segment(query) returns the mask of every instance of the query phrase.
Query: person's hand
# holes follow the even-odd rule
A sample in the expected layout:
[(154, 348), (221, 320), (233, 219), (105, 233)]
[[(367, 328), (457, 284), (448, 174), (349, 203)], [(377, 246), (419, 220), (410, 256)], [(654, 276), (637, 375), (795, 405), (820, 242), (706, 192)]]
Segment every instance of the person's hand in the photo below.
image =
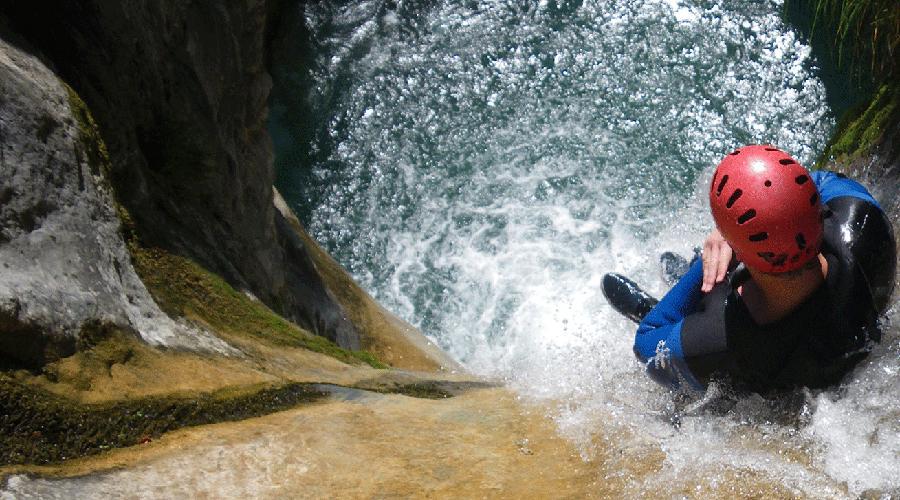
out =
[(707, 237), (704, 243), (702, 255), (703, 275), (703, 279), (701, 291), (705, 293), (711, 291), (715, 284), (722, 282), (726, 275), (728, 268), (733, 256), (733, 250), (717, 229), (714, 229)]

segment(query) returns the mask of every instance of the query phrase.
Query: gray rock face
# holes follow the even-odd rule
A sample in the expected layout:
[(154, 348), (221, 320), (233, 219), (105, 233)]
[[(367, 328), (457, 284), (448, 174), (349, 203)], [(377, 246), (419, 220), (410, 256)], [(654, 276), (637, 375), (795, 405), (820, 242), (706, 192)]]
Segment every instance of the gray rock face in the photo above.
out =
[(143, 242), (189, 257), (224, 277), (235, 287), (250, 292), (275, 311), (315, 333), (337, 341), (342, 347), (360, 348), (360, 334), (328, 292), (302, 242), (274, 208), (272, 187), (274, 178), (270, 140), (266, 127), (267, 101), (271, 81), (266, 69), (266, 29), (281, 2), (274, 0), (250, 0), (239, 2), (185, 2), (181, 0), (79, 0), (37, 0), (30, 2), (0, 2), (0, 20), (6, 16), (14, 29), (50, 59), (60, 74), (84, 98), (98, 122), (112, 159), (111, 181), (118, 197), (133, 217)]
[(56, 76), (35, 57), (0, 39), (0, 353), (26, 366), (39, 366), (49, 359), (73, 353), (77, 336), (86, 322), (107, 322), (131, 329), (151, 344), (221, 351), (232, 351), (223, 341), (171, 320), (161, 312), (132, 268), (129, 254), (119, 231), (120, 225), (102, 166), (92, 161), (79, 124), (71, 109), (69, 92)]

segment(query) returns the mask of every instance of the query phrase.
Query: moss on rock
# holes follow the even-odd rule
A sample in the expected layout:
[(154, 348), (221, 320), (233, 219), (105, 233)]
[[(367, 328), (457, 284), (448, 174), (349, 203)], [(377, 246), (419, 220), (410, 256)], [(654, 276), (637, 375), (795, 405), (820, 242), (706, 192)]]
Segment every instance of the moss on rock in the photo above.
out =
[(879, 142), (883, 136), (892, 126), (900, 121), (900, 84), (885, 84), (880, 86), (869, 102), (847, 113), (841, 120), (831, 138), (827, 147), (816, 164), (816, 168), (822, 168), (830, 161), (844, 164), (848, 164), (869, 152), (873, 145)]
[(352, 387), (357, 389), (384, 394), (398, 394), (421, 399), (441, 399), (450, 398), (473, 389), (493, 388), (498, 386), (488, 382), (478, 381), (421, 380), (405, 383), (400, 382), (388, 383), (382, 383), (377, 380), (371, 380), (358, 383)]
[(77, 404), (63, 397), (23, 384), (6, 374), (0, 374), (0, 432), (4, 437), (0, 442), (0, 465), (31, 463), (45, 464), (98, 453), (107, 449), (135, 445), (154, 439), (165, 432), (184, 427), (226, 421), (234, 421), (262, 415), (314, 401), (326, 395), (310, 384), (295, 383), (249, 391), (222, 390), (215, 393), (189, 397), (160, 397), (87, 405)]
[[(328, 393), (327, 386), (387, 394), (399, 394), (422, 399), (445, 399), (474, 388), (488, 387), (486, 383), (463, 380), (427, 380), (406, 372), (381, 372), (382, 376), (355, 382), (334, 380), (326, 370), (317, 374), (322, 378), (296, 381), (261, 372), (251, 358), (232, 359), (187, 352), (159, 350), (145, 344), (132, 333), (108, 323), (93, 322), (85, 325), (78, 339), (78, 353), (46, 365), (40, 374), (18, 369), (0, 371), (0, 432), (5, 437), (0, 442), (0, 465), (55, 463), (99, 453), (105, 450), (136, 445), (178, 428), (243, 419), (267, 414), (317, 400)], [(359, 366), (360, 374), (380, 373)]]
[(376, 368), (388, 368), (367, 351), (353, 351), (341, 348), (326, 338), (313, 335), (281, 317), (260, 302), (247, 295), (235, 290), (221, 278), (207, 271), (192, 261), (157, 248), (144, 248), (131, 241), (130, 246), (135, 268), (163, 311), (174, 317), (181, 317), (204, 324), (219, 334), (228, 337), (250, 336), (257, 340), (272, 344), (303, 348), (330, 356), (346, 363), (356, 364), (364, 363)]
[[(284, 379), (261, 371), (239, 358), (228, 358), (174, 350), (163, 350), (151, 347), (139, 339), (136, 334), (109, 323), (91, 322), (83, 326), (77, 341), (77, 350), (73, 355), (48, 363), (39, 373), (12, 369), (5, 371), (23, 384), (61, 396), (75, 402), (87, 404), (153, 397), (177, 395), (181, 397), (212, 392), (231, 387), (250, 387), (286, 383)], [(299, 382), (307, 380), (289, 380)]]
[(111, 172), (111, 165), (108, 151), (95, 121), (87, 106), (77, 93), (70, 86), (65, 85), (68, 96), (70, 111), (78, 123), (79, 143), (74, 151), (80, 162), (83, 157), (89, 166), (92, 174), (99, 179), (106, 188), (110, 187), (109, 180)]

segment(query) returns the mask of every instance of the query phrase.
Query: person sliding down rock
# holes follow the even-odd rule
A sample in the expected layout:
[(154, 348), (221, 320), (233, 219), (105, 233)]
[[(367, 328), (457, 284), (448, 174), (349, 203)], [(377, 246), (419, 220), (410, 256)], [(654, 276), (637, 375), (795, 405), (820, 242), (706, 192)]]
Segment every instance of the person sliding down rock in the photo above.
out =
[(836, 383), (867, 355), (873, 344), (880, 341), (878, 318), (888, 304), (893, 287), (897, 253), (891, 225), (877, 202), (862, 185), (839, 174), (823, 171), (809, 172), (784, 151), (768, 145), (747, 145), (728, 154), (717, 167), (708, 194), (716, 227), (705, 240), (702, 254), (659, 303), (626, 278), (612, 273), (604, 277), (604, 292), (611, 304), (639, 323), (633, 350), (653, 379), (669, 387), (689, 386), (701, 390), (714, 378), (726, 377), (737, 387), (757, 392), (798, 387), (822, 388)]

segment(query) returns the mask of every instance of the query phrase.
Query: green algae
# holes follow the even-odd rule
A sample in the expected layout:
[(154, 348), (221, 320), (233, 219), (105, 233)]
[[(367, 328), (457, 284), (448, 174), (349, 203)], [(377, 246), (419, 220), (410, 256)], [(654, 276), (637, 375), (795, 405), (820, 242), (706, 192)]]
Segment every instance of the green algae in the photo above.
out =
[(900, 121), (900, 85), (894, 84), (885, 84), (880, 86), (873, 96), (870, 101), (848, 112), (844, 115), (833, 133), (828, 145), (816, 163), (815, 168), (823, 168), (831, 161), (836, 161), (840, 163), (848, 163), (868, 153), (873, 146), (880, 141), (886, 131)]
[(497, 387), (497, 385), (481, 381), (456, 381), (434, 380), (421, 380), (416, 382), (406, 383), (398, 383), (381, 386), (371, 382), (363, 382), (355, 385), (354, 388), (384, 394), (398, 394), (421, 399), (444, 399), (453, 397), (460, 393), (473, 389), (479, 389)]
[[(156, 351), (142, 343), (134, 334), (109, 323), (91, 322), (82, 329), (78, 342), (79, 351), (71, 357), (45, 366), (42, 375), (31, 374), (24, 370), (0, 370), (0, 432), (4, 437), (0, 442), (0, 466), (49, 464), (97, 454), (107, 450), (137, 445), (153, 440), (166, 433), (181, 428), (214, 423), (236, 421), (297, 407), (322, 400), (330, 391), (321, 384), (384, 394), (400, 394), (415, 398), (434, 399), (450, 398), (465, 390), (490, 386), (481, 382), (422, 380), (403, 382), (375, 379), (347, 386), (328, 383), (303, 382), (257, 383), (227, 386), (213, 391), (186, 390), (159, 395), (133, 394), (127, 387), (109, 399), (87, 401), (82, 397), (104, 389), (93, 386), (98, 380), (111, 379), (115, 370), (120, 373), (148, 363), (147, 356)], [(63, 368), (63, 364), (71, 361), (76, 367)], [(179, 370), (177, 366), (164, 366), (165, 370)]]
[(415, 398), (426, 399), (442, 399), (452, 397), (454, 394), (448, 390), (439, 382), (428, 380), (405, 384), (398, 384), (388, 387), (379, 388), (375, 387), (367, 387), (364, 390), (386, 394), (400, 394)]
[(111, 163), (108, 151), (100, 133), (99, 128), (88, 107), (76, 92), (69, 86), (64, 84), (68, 97), (70, 110), (78, 125), (78, 133), (79, 139), (75, 149), (76, 157), (80, 164), (82, 159), (86, 159), (92, 174), (99, 179), (104, 187), (111, 190), (109, 180), (111, 172)]
[(181, 428), (219, 422), (234, 421), (263, 415), (319, 400), (326, 395), (311, 384), (294, 383), (273, 387), (266, 387), (252, 392), (227, 390), (187, 397), (156, 397), (97, 404), (79, 404), (57, 395), (20, 383), (8, 375), (0, 373), (0, 432), (4, 437), (0, 442), (0, 465), (54, 463), (73, 458), (96, 454), (108, 449), (135, 445), (147, 442), (167, 432)]
[(174, 255), (157, 248), (143, 248), (131, 242), (130, 247), (135, 268), (162, 310), (171, 316), (198, 320), (212, 328), (216, 332), (240, 336), (248, 336), (264, 342), (282, 346), (298, 347), (330, 356), (346, 363), (355, 364), (364, 363), (376, 368), (383, 369), (388, 367), (368, 352), (343, 349), (324, 337), (313, 335), (281, 317), (260, 302), (235, 290), (221, 278), (186, 258)]

